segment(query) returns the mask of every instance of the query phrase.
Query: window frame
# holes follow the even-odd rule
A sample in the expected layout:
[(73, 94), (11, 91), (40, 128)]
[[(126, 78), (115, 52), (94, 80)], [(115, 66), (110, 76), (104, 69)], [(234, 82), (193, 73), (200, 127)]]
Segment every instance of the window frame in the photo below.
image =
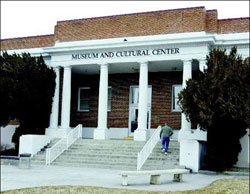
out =
[(181, 108), (180, 110), (176, 110), (176, 107), (174, 110), (173, 106), (175, 102), (176, 98), (176, 96), (174, 99), (174, 90), (175, 92), (174, 88), (177, 87), (182, 87), (182, 85), (180, 84), (174, 84), (176, 85), (172, 85), (171, 100), (171, 112), (182, 112)]
[[(91, 109), (86, 110), (88, 109), (82, 110), (80, 108), (80, 94), (81, 90), (88, 90), (86, 89), (90, 90), (92, 88), (88, 87), (79, 87), (78, 90), (78, 107), (77, 108), (78, 112), (89, 112), (90, 110)], [(89, 100), (90, 102), (90, 99)]]

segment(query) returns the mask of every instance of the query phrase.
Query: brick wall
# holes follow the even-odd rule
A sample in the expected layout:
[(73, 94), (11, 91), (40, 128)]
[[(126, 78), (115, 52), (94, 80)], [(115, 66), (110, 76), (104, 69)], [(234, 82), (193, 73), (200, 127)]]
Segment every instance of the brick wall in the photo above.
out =
[(230, 33), (247, 32), (249, 32), (250, 26), (249, 24), (250, 22), (249, 18), (234, 18), (236, 19), (232, 19), (218, 20), (218, 27), (217, 32), (221, 34)]
[(5, 39), (1, 40), (1, 50), (7, 50), (20, 49), (31, 48), (48, 47), (53, 46), (55, 41), (54, 40), (54, 36), (53, 34), (51, 35), (45, 35), (39, 36), (25, 37), (21, 38)]
[[(81, 123), (85, 127), (97, 127), (98, 111), (99, 78), (99, 75), (93, 75), (89, 76), (85, 75), (80, 75), (72, 74), (72, 82), (71, 105), (71, 126), (73, 127)], [(171, 100), (172, 84), (181, 84), (182, 80), (182, 72), (165, 72), (163, 73), (149, 73), (149, 85), (152, 85), (152, 95), (151, 118), (151, 127), (156, 128), (160, 124), (163, 125), (165, 121), (170, 121), (170, 126), (176, 129), (180, 129), (181, 123), (181, 113), (171, 112)], [(139, 76), (138, 72), (133, 74), (109, 74), (109, 84), (112, 88), (112, 93), (111, 112), (108, 112), (108, 128), (128, 128), (129, 110), (129, 91), (131, 85), (139, 85)], [(91, 87), (90, 106), (90, 112), (77, 112), (78, 91), (78, 87)], [(158, 116), (160, 120), (160, 123), (154, 123), (154, 116)]]
[(207, 11), (206, 16), (206, 31), (209, 33), (217, 33), (217, 16), (218, 18), (217, 10), (209, 10), (211, 11)]
[(199, 8), (185, 9), (169, 10), (163, 11), (142, 13), (103, 17), (99, 18), (92, 18), (79, 20), (65, 21), (58, 22), (56, 28), (55, 35), (56, 33), (56, 40), (61, 42), (81, 40), (103, 39), (107, 38), (128, 37), (163, 34), (179, 33), (186, 32), (194, 32), (205, 31), (205, 19), (206, 15), (203, 7), (197, 7)]
[(206, 10), (205, 7), (195, 7), (193, 8), (177, 9), (130, 14), (111, 16), (92, 18), (63, 21), (59, 21), (55, 27), (54, 35), (49, 35), (29, 37), (9, 39), (1, 40), (1, 50), (5, 50), (29, 48), (49, 47), (54, 45), (55, 41), (65, 42), (70, 41), (101, 39), (124, 37), (131, 37), (151, 35), (166, 34), (190, 32), (196, 32), (205, 31), (209, 33), (217, 33), (221, 34), (241, 32), (249, 32), (249, 18), (241, 18), (218, 20), (217, 10)]

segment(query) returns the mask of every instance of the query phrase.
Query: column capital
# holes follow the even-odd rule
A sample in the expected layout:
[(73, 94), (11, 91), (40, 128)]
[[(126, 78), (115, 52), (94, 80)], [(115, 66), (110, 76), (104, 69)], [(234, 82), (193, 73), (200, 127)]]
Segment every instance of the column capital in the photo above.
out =
[(189, 64), (192, 63), (193, 59), (182, 59), (183, 65), (185, 64)]
[(149, 61), (145, 61), (141, 60), (143, 61), (139, 61), (137, 62), (141, 65), (148, 65), (149, 63)]
[(54, 66), (56, 67), (52, 67), (55, 72), (59, 72), (60, 70), (60, 66)]
[(99, 66), (108, 66), (108, 63), (102, 62), (104, 63), (98, 63)]
[(206, 62), (207, 59), (205, 58), (201, 58), (197, 59), (199, 62)]
[(67, 65), (67, 66), (62, 67), (65, 69), (71, 69), (73, 67), (71, 65)]

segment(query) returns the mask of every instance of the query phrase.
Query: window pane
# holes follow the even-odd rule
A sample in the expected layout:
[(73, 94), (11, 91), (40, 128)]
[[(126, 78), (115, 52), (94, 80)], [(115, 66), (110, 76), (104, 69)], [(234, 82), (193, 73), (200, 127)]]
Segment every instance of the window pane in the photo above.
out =
[(112, 88), (108, 88), (108, 99), (111, 99), (112, 92)]
[(178, 104), (177, 105), (178, 99), (179, 101), (178, 95), (181, 91), (182, 90), (182, 86), (180, 85), (176, 86), (173, 86), (172, 95), (172, 110), (177, 111), (181, 111), (181, 110)]
[(175, 86), (175, 97), (177, 97), (178, 99), (178, 95), (182, 89), (182, 86)]
[(139, 102), (139, 88), (138, 87), (134, 87), (133, 89), (132, 87), (132, 104), (138, 104)]
[(177, 111), (181, 111), (180, 106), (176, 103), (178, 102), (178, 98), (176, 98), (175, 101), (175, 110)]
[(80, 100), (80, 110), (89, 110), (89, 101), (87, 100)]
[(111, 100), (108, 100), (108, 110), (111, 110)]
[(108, 110), (111, 110), (111, 106), (112, 92), (112, 88), (108, 88)]
[(80, 92), (79, 97), (81, 99), (77, 99), (79, 100), (79, 109), (80, 111), (87, 110), (88, 112), (89, 108), (89, 98), (90, 88), (80, 88)]
[(91, 90), (87, 89), (81, 89), (80, 92), (80, 99), (88, 99), (89, 97), (89, 91)]
[(151, 102), (151, 97), (152, 93), (151, 95), (152, 91), (152, 88), (148, 88), (148, 103), (150, 106)]

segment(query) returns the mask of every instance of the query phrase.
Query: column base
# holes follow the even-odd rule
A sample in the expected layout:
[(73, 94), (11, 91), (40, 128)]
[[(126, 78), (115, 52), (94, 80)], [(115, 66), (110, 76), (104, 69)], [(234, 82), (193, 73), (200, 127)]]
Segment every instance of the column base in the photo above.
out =
[(46, 128), (45, 133), (45, 135), (52, 136), (50, 137), (57, 138), (62, 138), (69, 133), (70, 129), (71, 130), (73, 129), (69, 127), (67, 128), (62, 128), (60, 127), (56, 128), (52, 128), (48, 127), (50, 128)]
[(109, 133), (108, 129), (102, 129), (96, 128), (94, 131), (94, 139), (106, 140), (109, 139), (109, 138), (108, 131)]
[(136, 131), (135, 129), (134, 136), (134, 141), (147, 141), (149, 139), (150, 135), (150, 131), (146, 129), (147, 130), (141, 130), (137, 129)]

